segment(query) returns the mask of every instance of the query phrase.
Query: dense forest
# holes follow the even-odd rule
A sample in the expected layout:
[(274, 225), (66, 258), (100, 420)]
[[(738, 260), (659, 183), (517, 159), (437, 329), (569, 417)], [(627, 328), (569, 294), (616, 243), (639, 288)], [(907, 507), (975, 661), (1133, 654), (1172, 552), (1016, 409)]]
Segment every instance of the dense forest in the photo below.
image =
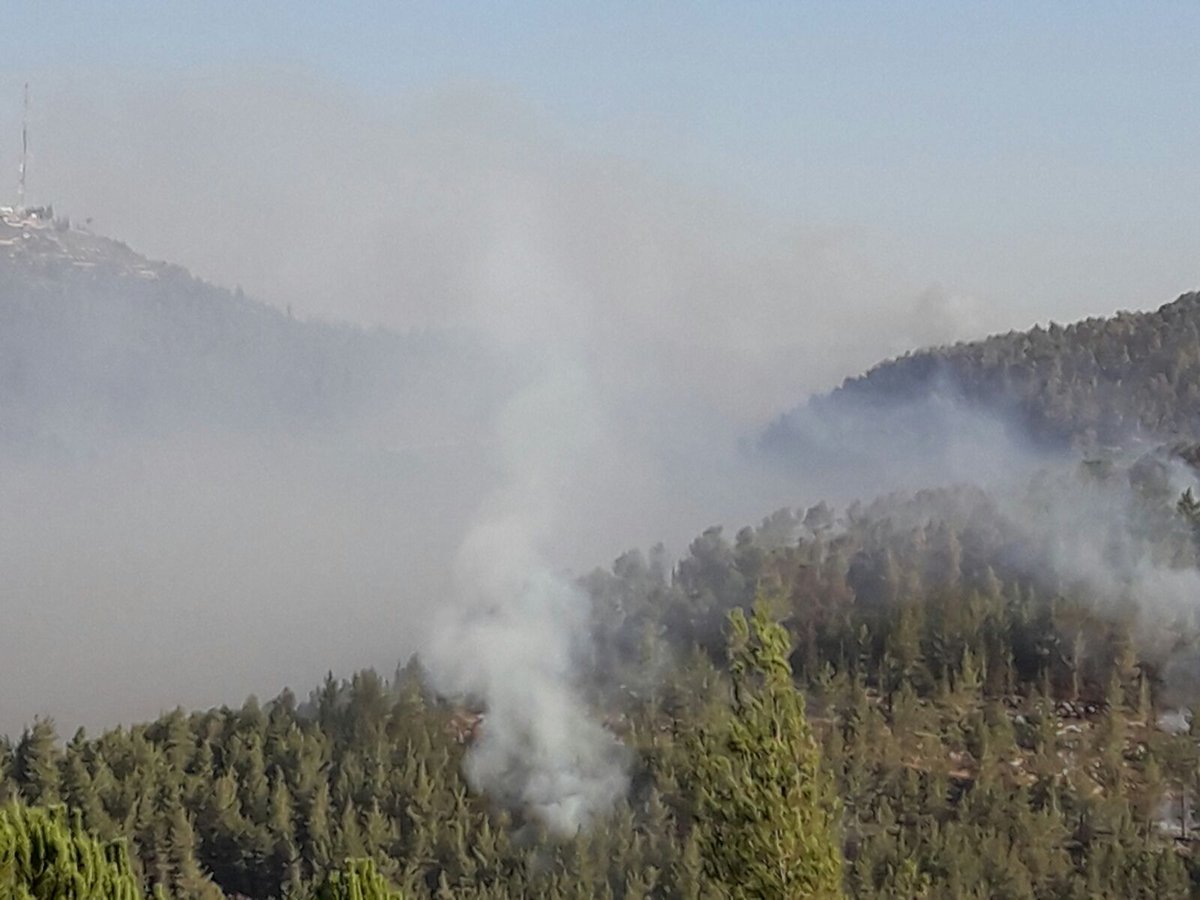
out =
[[(630, 790), (575, 837), (551, 837), (521, 808), (502, 809), (468, 789), (462, 759), (488, 724), (485, 710), (433, 693), (416, 658), (387, 679), (367, 670), (344, 682), (332, 677), (302, 701), (287, 690), (269, 702), (191, 713), (177, 710), (151, 723), (61, 742), (51, 721), (37, 721), (0, 753), (0, 790), (9, 802), (67, 811), (56, 821), (101, 844), (126, 839), (129, 871), (143, 891), (183, 897), (310, 897), (357, 876), (407, 897), (781, 897), (833, 895), (915, 897), (1185, 897), (1200, 880), (1192, 833), (1200, 826), (1200, 756), (1190, 717), (1176, 710), (1188, 698), (1194, 609), (1151, 608), (1138, 579), (1146, 569), (1196, 582), (1200, 503), (1174, 491), (1179, 455), (1163, 452), (1125, 464), (1088, 464), (1043, 474), (1018, 516), (975, 488), (952, 488), (890, 497), (845, 509), (782, 510), (729, 540), (715, 527), (700, 535), (680, 562), (668, 566), (660, 551), (632, 552), (581, 580), (591, 600), (595, 643), (586, 678), (588, 703), (629, 749)], [(1037, 507), (1054, 490), (1073, 496), (1083, 518), (1104, 499), (1110, 543), (1123, 534), (1110, 587), (1052, 564)]]
[(1122, 312), (1110, 318), (1091, 318), (1066, 326), (1055, 324), (954, 345), (918, 351), (878, 365), (864, 375), (848, 379), (838, 390), (814, 398), (776, 421), (763, 437), (765, 446), (789, 455), (820, 450), (834, 454), (839, 444), (901, 437), (924, 448), (962, 426), (962, 411), (993, 417), (1038, 445), (1052, 447), (1073, 446), (1088, 450), (1129, 444), (1137, 440), (1194, 439), (1200, 430), (1200, 294), (1190, 292), (1152, 312)]

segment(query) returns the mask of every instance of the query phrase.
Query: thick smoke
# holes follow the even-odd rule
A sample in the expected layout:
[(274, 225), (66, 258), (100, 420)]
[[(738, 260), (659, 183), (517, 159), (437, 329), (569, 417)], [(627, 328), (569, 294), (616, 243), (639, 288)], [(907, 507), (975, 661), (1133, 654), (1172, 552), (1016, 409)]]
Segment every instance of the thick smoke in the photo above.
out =
[(572, 834), (621, 796), (626, 784), (620, 743), (589, 717), (578, 690), (579, 660), (586, 655), (589, 615), (588, 599), (565, 574), (554, 572), (544, 553), (545, 542), (561, 515), (556, 498), (564, 479), (589, 465), (596, 423), (585, 421), (592, 408), (583, 371), (553, 365), (510, 403), (503, 418), (506, 483), (484, 503), (458, 554), (452, 603), (438, 619), (431, 652), (432, 669), (442, 690), (473, 697), (487, 709), (481, 735), (469, 751), (467, 773), (472, 785), (500, 802), (534, 814), (553, 834)]
[[(1068, 597), (1129, 628), (1141, 658), (1150, 663), (1162, 678), (1168, 702), (1194, 703), (1200, 692), (1200, 579), (1193, 536), (1176, 507), (1184, 490), (1198, 487), (1197, 470), (1167, 448), (1167, 441), (1144, 438), (1121, 451), (1107, 449), (1089, 459), (1066, 447), (1031, 438), (1018, 411), (972, 406), (944, 373), (924, 383), (888, 390), (868, 384), (813, 398), (773, 424), (760, 442), (765, 454), (794, 472), (794, 485), (806, 491), (825, 489), (824, 497), (843, 503), (896, 491), (909, 492), (932, 486), (970, 484), (983, 489), (1012, 543), (1001, 545), (988, 562), (1036, 585), (1044, 597)], [(962, 517), (946, 494), (925, 494), (934, 505), (920, 514), (953, 521)], [(1090, 646), (1081, 634), (1062, 634), (1067, 653), (1079, 649), (1087, 660), (1107, 648)]]
[(399, 657), (419, 649), (427, 637), (427, 618), (415, 612), (449, 591), (449, 568), (423, 564), (423, 560), (450, 560), (487, 478), (476, 453), (454, 448), (400, 453), (379, 441), (330, 440), (324, 447), (290, 437), (262, 439), (233, 434), (194, 434), (118, 445), (110, 455), (70, 462), (5, 460), (0, 472), (0, 565), (6, 626), (0, 630), (1, 732), (16, 733), (36, 715), (52, 715), (67, 736), (79, 725), (94, 728), (153, 717), (163, 710), (240, 703), (251, 692), (266, 700), (289, 684), (300, 693), (316, 685), (327, 670), (346, 675), (368, 665), (389, 673)]
[[(174, 78), (151, 87), (135, 73), (91, 73), (87, 80), (49, 73), (36, 80), (34, 198), (134, 247), (294, 312), (399, 328), (479, 324), (476, 284), (497, 250), (497, 221), (540, 217), (542, 253), (589, 290), (599, 311), (583, 339), (601, 392), (619, 390), (653, 408), (653, 416), (682, 399), (688, 416), (705, 407), (743, 426), (769, 419), (811, 390), (821, 390), (883, 358), (922, 345), (973, 336), (982, 330), (1031, 324), (1032, 313), (1003, 314), (952, 289), (929, 288), (937, 273), (893, 271), (876, 264), (868, 238), (844, 229), (776, 218), (710, 187), (677, 184), (671, 171), (594, 153), (571, 143), (558, 127), (503, 90), (451, 86), (389, 100), (351, 95), (302, 71), (233, 69)], [(16, 150), (0, 147), (0, 169)], [(487, 316), (504, 315), (503, 299)]]
[(593, 313), (590, 299), (546, 252), (545, 219), (535, 197), (517, 195), (515, 186), (496, 207), (495, 246), (475, 285), (478, 319), (496, 346), (522, 362), (525, 382), (499, 410), (494, 429), (499, 479), (475, 515), (456, 557), (451, 601), (436, 621), (430, 655), (431, 668), (442, 690), (471, 696), (487, 710), (481, 735), (468, 754), (468, 775), (475, 788), (537, 817), (552, 832), (563, 835), (577, 831), (621, 795), (625, 784), (620, 744), (589, 717), (578, 690), (578, 660), (587, 653), (589, 609), (587, 599), (554, 564), (552, 537), (590, 502), (579, 486), (603, 486), (612, 429), (584, 348)]

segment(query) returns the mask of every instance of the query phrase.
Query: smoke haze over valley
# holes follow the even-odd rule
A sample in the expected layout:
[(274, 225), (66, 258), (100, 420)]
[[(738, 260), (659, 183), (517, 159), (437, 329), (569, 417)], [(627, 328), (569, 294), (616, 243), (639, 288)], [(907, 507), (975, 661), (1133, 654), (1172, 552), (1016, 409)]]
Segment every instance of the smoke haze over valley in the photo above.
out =
[[(27, 358), (10, 394), (35, 444), (12, 446), (4, 474), (5, 588), (19, 614), (1, 652), (4, 682), (22, 685), (0, 725), (12, 732), (37, 713), (94, 727), (180, 704), (207, 705), (371, 662), (384, 668), (424, 646), (427, 617), (452, 588), (453, 559), (484, 498), (504, 489), (506, 458), (535, 462), (564, 429), (589, 431), (509, 491), (549, 491), (555, 526), (538, 533), (538, 552), (550, 570), (581, 573), (631, 547), (666, 541), (673, 552), (712, 523), (735, 529), (779, 506), (838, 501), (937, 482), (1006, 479), (1034, 464), (1023, 431), (992, 413), (972, 411), (962, 400), (905, 408), (875, 433), (833, 433), (783, 467), (749, 450), (762, 426), (807, 394), (905, 349), (978, 335), (1015, 315), (929, 285), (938, 275), (878, 267), (851, 231), (781, 217), (705, 187), (689, 186), (653, 166), (580, 149), (507, 93), (459, 86), (383, 104), (294, 71), (266, 69), (180, 77), (156, 87), (50, 78), (38, 89), (35, 197), (151, 253), (248, 292), (252, 300), (220, 294), (167, 269), (143, 301), (119, 302), (130, 273), (73, 280), (56, 324), (9, 332), (11, 359)], [(572, 404), (504, 424), (511, 402), (563, 377), (583, 380)], [(33, 257), (9, 254), (6, 300), (37, 320), (24, 291), (55, 273), (27, 277)], [(71, 661), (91, 652), (97, 681), (124, 685), (111, 699), (81, 693)], [(176, 353), (163, 339), (179, 329), (211, 331)], [(127, 252), (82, 235), (100, 256)], [(92, 323), (71, 322), (84, 301)]]
[[(386, 112), (295, 72), (228, 72), (121, 91), (50, 77), (36, 93), (34, 198), (151, 253), (248, 292), (250, 301), (209, 289), (168, 268), (149, 285), (129, 271), (53, 270), (32, 251), (5, 259), (10, 401), (4, 483), (6, 590), (20, 615), (1, 654), (4, 682), (21, 685), (0, 726), (14, 731), (35, 714), (96, 726), (181, 704), (209, 704), (369, 662), (385, 667), (422, 647), (421, 625), (447, 589), (455, 551), (478, 504), (502, 479), (500, 454), (528, 455), (567, 426), (558, 414), (533, 418), (523, 434), (496, 439), (506, 396), (574, 371), (587, 380), (580, 427), (592, 429), (586, 456), (568, 453), (551, 460), (556, 526), (540, 537), (548, 566), (581, 573), (629, 548), (664, 540), (677, 552), (707, 524), (750, 522), (781, 503), (856, 496), (857, 484), (788, 483), (737, 447), (802, 394), (902, 348), (965, 336), (980, 327), (981, 311), (969, 302), (873, 269), (849, 236), (808, 224), (790, 224), (707, 189), (687, 187), (636, 163), (571, 147), (518, 102), (491, 91), (451, 90), (415, 97)], [(54, 254), (137, 259), (101, 239), (47, 230), (32, 243)], [(68, 661), (93, 652), (97, 684), (116, 676), (125, 688), (109, 699), (82, 694)], [(383, 326), (401, 337), (321, 323)], [(287, 317), (254, 305), (261, 297)]]

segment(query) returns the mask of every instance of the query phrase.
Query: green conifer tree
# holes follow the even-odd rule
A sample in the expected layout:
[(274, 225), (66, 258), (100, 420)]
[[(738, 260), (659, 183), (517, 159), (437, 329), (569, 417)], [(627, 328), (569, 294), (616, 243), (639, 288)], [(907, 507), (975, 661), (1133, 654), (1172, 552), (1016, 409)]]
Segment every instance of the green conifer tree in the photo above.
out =
[(48, 719), (40, 719), (24, 732), (15, 750), (15, 775), (22, 795), (30, 804), (48, 805), (60, 802), (61, 774), (59, 768), (59, 758), (58, 741), (53, 721)]
[(388, 884), (370, 859), (353, 859), (346, 862), (343, 868), (331, 873), (316, 891), (316, 900), (402, 900), (402, 895)]
[(739, 609), (730, 614), (729, 656), (734, 708), (719, 723), (700, 731), (695, 749), (698, 836), (707, 873), (730, 898), (836, 897), (842, 892), (842, 860), (839, 839), (840, 806), (829, 776), (821, 769), (818, 749), (806, 720), (803, 696), (795, 688), (789, 663), (790, 639), (783, 627), (770, 620), (761, 602), (749, 621)]
[(132, 871), (123, 843), (103, 844), (84, 832), (78, 816), (69, 824), (63, 807), (44, 808), (28, 807), (13, 804), (0, 810), (0, 897), (16, 900), (140, 900), (142, 895), (137, 880)]

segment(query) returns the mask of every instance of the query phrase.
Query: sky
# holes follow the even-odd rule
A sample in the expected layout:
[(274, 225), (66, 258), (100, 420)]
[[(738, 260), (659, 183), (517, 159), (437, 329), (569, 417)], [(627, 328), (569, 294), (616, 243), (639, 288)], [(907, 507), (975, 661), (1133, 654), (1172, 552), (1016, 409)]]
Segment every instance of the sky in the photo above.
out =
[[(914, 280), (973, 298), (989, 327), (1025, 327), (1035, 321), (1155, 306), (1196, 285), (1199, 171), (1192, 163), (1200, 132), (1199, 6), (1188, 3), (772, 3), (740, 4), (604, 3), (100, 3), (11, 3), (6, 11), (6, 60), (0, 126), (14, 135), (20, 80), (31, 79), (48, 117), (58, 94), (100, 89), (122, 93), (263, 71), (289, 71), (384, 118), (415, 99), (450, 89), (507, 97), (568, 147), (641, 165), (675, 183), (713, 190), (796, 227), (830, 229), (852, 236), (863, 255)], [(13, 160), (12, 139), (0, 159)]]

